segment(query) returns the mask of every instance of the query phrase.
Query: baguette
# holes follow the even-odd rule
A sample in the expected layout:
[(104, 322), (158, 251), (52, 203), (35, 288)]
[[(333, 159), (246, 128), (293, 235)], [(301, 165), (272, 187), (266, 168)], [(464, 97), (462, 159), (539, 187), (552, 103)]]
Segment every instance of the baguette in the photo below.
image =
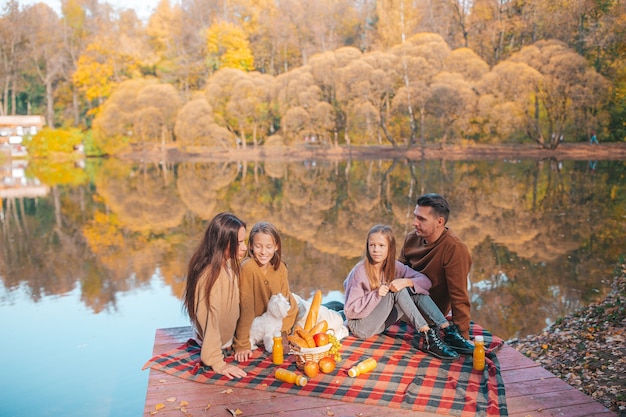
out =
[(306, 347), (312, 348), (316, 347), (315, 341), (314, 340), (309, 332), (305, 330), (296, 330), (296, 335), (305, 340), (305, 341), (308, 346)]
[(309, 347), (307, 341), (303, 339), (299, 336), (295, 334), (294, 335), (290, 335), (287, 337), (289, 342), (300, 347), (301, 348), (307, 348)]
[(325, 333), (328, 329), (328, 324), (326, 320), (321, 320), (314, 326), (312, 328), (309, 332), (312, 336), (318, 333)]
[(321, 304), (322, 298), (322, 294), (321, 290), (317, 290), (314, 295), (305, 324), (304, 329), (309, 332), (313, 326), (317, 323), (317, 318), (318, 314)]

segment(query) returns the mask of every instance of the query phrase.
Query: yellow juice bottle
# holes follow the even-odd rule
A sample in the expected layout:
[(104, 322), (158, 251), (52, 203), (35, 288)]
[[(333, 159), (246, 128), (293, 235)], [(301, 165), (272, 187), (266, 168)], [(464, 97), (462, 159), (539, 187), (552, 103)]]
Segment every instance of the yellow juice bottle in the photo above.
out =
[(281, 333), (275, 333), (273, 339), (273, 348), (272, 353), (273, 363), (276, 365), (281, 365), (284, 361), (284, 350), (282, 342), (282, 337)]
[(303, 387), (307, 384), (308, 381), (306, 377), (297, 374), (293, 372), (283, 368), (278, 368), (275, 372), (275, 377), (279, 380), (297, 385)]
[(375, 369), (377, 365), (377, 361), (373, 358), (369, 358), (362, 361), (356, 365), (349, 369), (348, 374), (351, 377), (356, 377), (360, 375), (371, 371)]
[(476, 336), (474, 342), (475, 347), (473, 354), (473, 369), (480, 371), (484, 370), (485, 366), (485, 355), (484, 340), (483, 336)]

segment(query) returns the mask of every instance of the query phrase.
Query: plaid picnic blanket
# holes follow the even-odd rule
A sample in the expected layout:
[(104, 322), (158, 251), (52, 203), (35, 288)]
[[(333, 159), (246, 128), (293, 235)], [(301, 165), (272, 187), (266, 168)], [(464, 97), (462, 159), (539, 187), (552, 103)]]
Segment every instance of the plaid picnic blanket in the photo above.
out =
[[(500, 366), (495, 352), (504, 342), (472, 322), (470, 337), (483, 334), (487, 353), (485, 370), (481, 372), (472, 370), (472, 356), (463, 355), (459, 360), (452, 362), (443, 362), (416, 349), (418, 336), (415, 330), (403, 323), (390, 326), (382, 335), (363, 340), (350, 336), (342, 340), (342, 360), (333, 373), (326, 375), (321, 373), (302, 387), (282, 382), (274, 378), (275, 365), (271, 362), (271, 355), (265, 354), (250, 361), (244, 368), (247, 373), (247, 377), (237, 380), (230, 380), (215, 373), (200, 362), (200, 347), (194, 339), (189, 339), (185, 344), (150, 359), (142, 369), (151, 368), (188, 380), (205, 383), (301, 395), (308, 395), (344, 401), (408, 409), (457, 416), (508, 416), (504, 386), (500, 372)], [(352, 379), (347, 373), (348, 369), (366, 357), (374, 357), (378, 363), (376, 370)], [(281, 367), (297, 371), (293, 355), (289, 355)], [(231, 351), (226, 362), (234, 361)]]

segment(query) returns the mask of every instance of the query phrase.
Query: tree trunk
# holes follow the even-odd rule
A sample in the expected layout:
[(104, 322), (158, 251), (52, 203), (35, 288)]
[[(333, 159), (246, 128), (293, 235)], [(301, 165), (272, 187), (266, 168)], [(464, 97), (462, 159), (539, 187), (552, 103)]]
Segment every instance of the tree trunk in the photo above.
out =
[(389, 134), (386, 127), (386, 121), (384, 116), (384, 112), (380, 111), (380, 127), (385, 136), (385, 137), (392, 145), (395, 149), (397, 147), (397, 143), (396, 142)]
[(1, 104), (0, 102), (0, 115), (7, 115), (8, 107), (9, 93), (10, 77), (7, 76), (6, 80), (5, 78), (5, 83), (3, 91), (3, 100)]
[(12, 115), (16, 115), (17, 113), (17, 98), (15, 82), (13, 82), (12, 95), (12, 106), (11, 113)]
[(52, 81), (47, 78), (45, 82), (46, 88), (46, 119), (49, 127), (54, 129), (54, 109), (53, 92)]
[(416, 126), (415, 117), (411, 101), (410, 85), (410, 81), (409, 81), (407, 64), (405, 55), (403, 58), (403, 73), (404, 82), (407, 92), (407, 107), (409, 115), (410, 123), (410, 135), (409, 140), (407, 145), (407, 149), (410, 149), (415, 139)]
[(75, 88), (72, 88), (72, 99), (73, 109), (74, 123), (74, 127), (75, 127), (79, 126), (80, 122), (80, 112), (79, 105), (78, 94)]

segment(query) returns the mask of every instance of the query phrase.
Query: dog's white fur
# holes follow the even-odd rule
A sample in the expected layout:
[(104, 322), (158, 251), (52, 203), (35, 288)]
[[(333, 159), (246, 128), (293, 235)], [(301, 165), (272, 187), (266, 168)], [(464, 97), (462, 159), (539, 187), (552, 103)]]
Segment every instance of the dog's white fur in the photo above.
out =
[(251, 350), (257, 349), (256, 343), (263, 342), (266, 352), (272, 352), (273, 348), (273, 337), (275, 333), (280, 333), (282, 328), (283, 320), (287, 315), (291, 306), (289, 301), (281, 292), (271, 296), (267, 307), (267, 311), (260, 316), (254, 318), (250, 331), (250, 338)]

